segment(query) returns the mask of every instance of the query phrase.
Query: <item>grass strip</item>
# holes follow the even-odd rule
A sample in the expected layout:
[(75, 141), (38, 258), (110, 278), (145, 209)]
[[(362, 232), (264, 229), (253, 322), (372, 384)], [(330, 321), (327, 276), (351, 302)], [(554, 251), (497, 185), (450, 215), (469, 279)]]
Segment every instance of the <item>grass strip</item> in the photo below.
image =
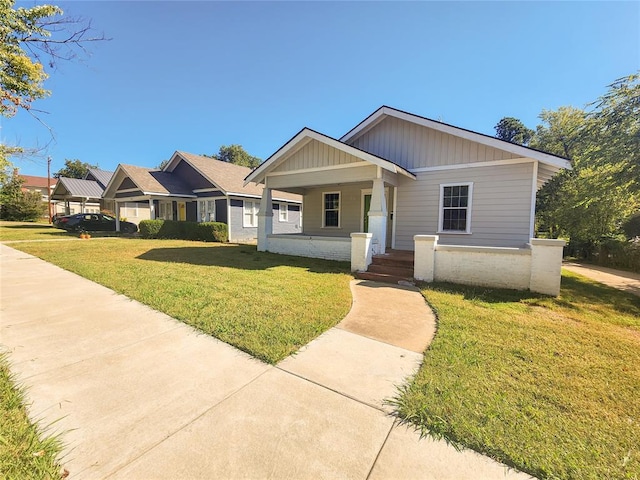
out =
[(44, 479), (62, 479), (61, 471), (55, 457), (60, 453), (62, 446), (58, 439), (54, 437), (46, 437), (46, 432), (42, 432), (29, 420), (25, 406), (25, 395), (23, 389), (17, 385), (13, 376), (10, 372), (7, 357), (4, 353), (0, 355), (0, 478), (11, 480)]
[(561, 295), (555, 298), (523, 292), (467, 287), (448, 284), (423, 285), (422, 293), (438, 315), (438, 333), (425, 355), (424, 363), (412, 383), (403, 388), (395, 402), (402, 418), (419, 426), (422, 430), (471, 448), (540, 478), (605, 479), (639, 479), (640, 472), (640, 299), (573, 274), (564, 273)]

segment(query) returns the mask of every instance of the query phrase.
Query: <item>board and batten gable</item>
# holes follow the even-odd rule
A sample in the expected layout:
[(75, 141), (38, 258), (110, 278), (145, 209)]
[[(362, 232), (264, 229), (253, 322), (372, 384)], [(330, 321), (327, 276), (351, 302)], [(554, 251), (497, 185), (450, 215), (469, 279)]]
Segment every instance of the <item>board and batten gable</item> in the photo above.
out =
[[(520, 163), (418, 172), (416, 181), (403, 178), (397, 190), (395, 249), (414, 250), (414, 235), (440, 235), (439, 244), (479, 246), (523, 247), (530, 239), (531, 206), (534, 171), (534, 162)], [(439, 233), (440, 184), (463, 184), (472, 182), (473, 188), (471, 202), (471, 233)]]
[(352, 146), (394, 162), (410, 171), (422, 168), (483, 162), (489, 162), (521, 158), (514, 154), (446, 133), (398, 118), (389, 116), (348, 142)]
[(301, 148), (289, 156), (274, 169), (273, 172), (285, 172), (338, 166), (362, 162), (362, 160), (345, 152), (326, 144), (313, 139), (307, 143)]

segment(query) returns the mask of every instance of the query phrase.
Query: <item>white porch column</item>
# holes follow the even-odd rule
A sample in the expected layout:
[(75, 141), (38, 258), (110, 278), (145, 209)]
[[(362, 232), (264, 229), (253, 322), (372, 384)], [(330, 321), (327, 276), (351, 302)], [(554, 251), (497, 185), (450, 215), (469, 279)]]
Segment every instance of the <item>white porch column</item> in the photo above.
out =
[(531, 264), (530, 291), (555, 296), (559, 296), (561, 284), (561, 272), (563, 253), (563, 248), (566, 243), (564, 240), (530, 238), (531, 254)]
[(363, 272), (367, 270), (372, 261), (371, 248), (372, 233), (350, 233), (351, 241), (351, 271)]
[(150, 198), (149, 201), (150, 219), (152, 220), (156, 219), (155, 207), (154, 202), (152, 198)]
[(387, 202), (385, 194), (384, 182), (381, 176), (381, 170), (378, 166), (378, 178), (373, 180), (372, 193), (370, 207), (368, 214), (369, 221), (368, 224), (368, 232), (372, 234), (372, 246), (374, 254), (384, 254), (386, 246), (387, 218)]
[(272, 195), (271, 190), (267, 186), (267, 180), (265, 177), (265, 184), (260, 204), (260, 207), (258, 215), (258, 240), (257, 251), (268, 251), (268, 235), (272, 234), (273, 230), (273, 218)]
[(439, 235), (414, 235), (414, 242), (415, 247), (414, 254), (414, 279), (427, 282), (433, 282), (435, 277), (435, 256)]
[(116, 228), (116, 232), (120, 232), (120, 206), (119, 202), (115, 201), (115, 210)]

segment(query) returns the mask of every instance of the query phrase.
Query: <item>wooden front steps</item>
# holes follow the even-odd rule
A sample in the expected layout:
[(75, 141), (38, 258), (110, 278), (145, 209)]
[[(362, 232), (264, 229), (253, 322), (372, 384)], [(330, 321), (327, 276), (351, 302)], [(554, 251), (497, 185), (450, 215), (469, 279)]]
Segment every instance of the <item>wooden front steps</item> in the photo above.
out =
[(360, 272), (356, 273), (356, 277), (360, 279), (396, 284), (400, 282), (404, 282), (413, 283), (414, 263), (414, 252), (401, 250), (387, 250), (385, 254), (373, 256), (371, 264), (366, 272)]

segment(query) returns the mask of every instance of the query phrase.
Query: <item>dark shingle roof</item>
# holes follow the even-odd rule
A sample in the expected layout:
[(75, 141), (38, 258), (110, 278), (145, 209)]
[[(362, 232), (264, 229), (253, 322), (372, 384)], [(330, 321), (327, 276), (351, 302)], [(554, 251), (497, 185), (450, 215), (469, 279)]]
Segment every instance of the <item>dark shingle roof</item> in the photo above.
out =
[(154, 193), (164, 195), (194, 196), (193, 191), (183, 182), (173, 174), (155, 169), (150, 169), (142, 167), (121, 164), (120, 166), (129, 178), (145, 193)]

